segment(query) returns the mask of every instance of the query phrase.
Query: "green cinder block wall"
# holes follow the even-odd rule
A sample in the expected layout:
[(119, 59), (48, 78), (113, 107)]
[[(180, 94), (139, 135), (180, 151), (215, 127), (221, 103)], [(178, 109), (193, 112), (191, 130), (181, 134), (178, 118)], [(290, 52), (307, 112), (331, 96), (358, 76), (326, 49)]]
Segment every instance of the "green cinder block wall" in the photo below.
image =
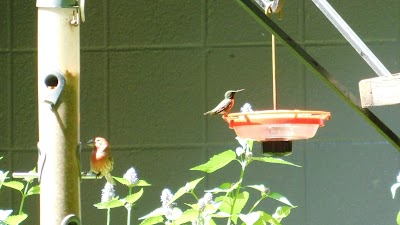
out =
[[(250, 102), (255, 110), (272, 109), (271, 58), (271, 35), (255, 21), (233, 0), (199, 0), (113, 1), (86, 1), (87, 21), (81, 25), (81, 140), (86, 141), (94, 136), (105, 136), (110, 140), (115, 160), (113, 175), (120, 176), (131, 166), (136, 167), (140, 178), (153, 184), (134, 208), (134, 221), (160, 205), (159, 195), (164, 187), (173, 191), (203, 174), (188, 169), (204, 162), (213, 155), (229, 148), (234, 149), (238, 146), (234, 133), (220, 117), (204, 117), (203, 113), (219, 102), (227, 89), (246, 88), (244, 92), (237, 95), (234, 111), (238, 111), (245, 102)], [(391, 198), (390, 187), (395, 181), (399, 168), (399, 153), (386, 140), (283, 46), (278, 44), (278, 75), (279, 109), (305, 109), (330, 111), (333, 116), (313, 139), (293, 142), (293, 154), (285, 159), (303, 166), (299, 168), (272, 165), (266, 167), (256, 164), (249, 168), (248, 184), (264, 182), (273, 191), (281, 192), (297, 207), (283, 224), (310, 225), (337, 225), (394, 224), (400, 200)], [(37, 9), (34, 1), (0, 0), (0, 39), (0, 155), (5, 157), (0, 162), (0, 170), (27, 171), (36, 166), (38, 133), (37, 128)], [(322, 14), (310, 0), (285, 1), (283, 21), (275, 21), (341, 82), (358, 96), (358, 81), (377, 76)], [(333, 0), (329, 1), (392, 73), (400, 72), (400, 2), (394, 0), (372, 1), (345, 1)], [(94, 209), (93, 204), (99, 202), (104, 180), (94, 181), (82, 181), (82, 219), (84, 224), (105, 224), (106, 212)], [(396, 133), (400, 132), (399, 105), (370, 108)], [(200, 189), (212, 188), (225, 181), (235, 181), (238, 175), (230, 170), (207, 176)], [(3, 188), (0, 192), (0, 208), (18, 210), (20, 199), (18, 193)], [(27, 198), (25, 211), (30, 214), (26, 224), (38, 224), (39, 197)], [(125, 209), (112, 210), (112, 224), (125, 224)], [(82, 153), (84, 171), (89, 169), (90, 149), (85, 147)], [(127, 190), (117, 185), (117, 195), (124, 196)], [(270, 200), (263, 206), (269, 209), (276, 205)], [(232, 171), (239, 168), (232, 165)]]

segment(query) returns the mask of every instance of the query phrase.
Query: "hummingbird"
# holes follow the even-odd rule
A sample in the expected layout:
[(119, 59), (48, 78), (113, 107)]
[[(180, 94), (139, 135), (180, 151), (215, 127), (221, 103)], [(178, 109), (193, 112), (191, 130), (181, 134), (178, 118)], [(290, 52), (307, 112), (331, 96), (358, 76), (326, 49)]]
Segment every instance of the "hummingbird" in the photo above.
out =
[(235, 93), (239, 92), (244, 90), (245, 89), (241, 89), (239, 90), (230, 90), (226, 92), (224, 96), (225, 98), (213, 109), (203, 114), (205, 115), (209, 115), (207, 114), (213, 115), (218, 114), (222, 114), (226, 117), (229, 113), (234, 104), (234, 97)]

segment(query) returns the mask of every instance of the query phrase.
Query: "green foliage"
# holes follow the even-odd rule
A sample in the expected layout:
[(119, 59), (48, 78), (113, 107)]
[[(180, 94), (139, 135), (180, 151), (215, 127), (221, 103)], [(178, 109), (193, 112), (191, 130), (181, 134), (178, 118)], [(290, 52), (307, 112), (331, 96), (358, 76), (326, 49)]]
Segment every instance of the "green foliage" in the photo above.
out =
[[(258, 162), (287, 165), (291, 166), (300, 167), (297, 165), (279, 158), (269, 157), (252, 157), (252, 151), (253, 141), (237, 139), (242, 147), (239, 147), (236, 152), (232, 150), (227, 150), (212, 157), (205, 163), (190, 169), (204, 172), (210, 174), (218, 170), (223, 168), (232, 162), (238, 162), (240, 166), (239, 176), (237, 182), (225, 182), (214, 188), (205, 191), (204, 197), (198, 198), (195, 192), (198, 184), (202, 181), (204, 177), (202, 177), (187, 183), (176, 192), (173, 196), (162, 201), (162, 206), (154, 210), (148, 214), (140, 218), (143, 222), (139, 225), (166, 224), (171, 224), (175, 225), (191, 223), (198, 225), (202, 225), (207, 224), (212, 225), (216, 224), (214, 220), (227, 220), (227, 224), (265, 225), (267, 224), (276, 225), (280, 225), (282, 220), (289, 215), (291, 210), (296, 207), (285, 197), (277, 192), (270, 192), (269, 189), (262, 184), (258, 184), (243, 186), (246, 168), (253, 162)], [(254, 211), (260, 202), (267, 198), (272, 199), (284, 204), (283, 206), (279, 206), (272, 215), (262, 211)], [(247, 213), (243, 212), (251, 197), (249, 192), (244, 187), (256, 190), (260, 192), (260, 197)], [(177, 202), (184, 194), (189, 194), (193, 196), (194, 203), (185, 203), (184, 205), (190, 207), (183, 212), (177, 209)]]
[(236, 155), (234, 151), (230, 150), (228, 150), (212, 157), (207, 163), (191, 168), (191, 170), (197, 170), (202, 171), (208, 173), (212, 173), (228, 164), (232, 161), (236, 159)]
[[(0, 210), (0, 225), (6, 224), (9, 225), (17, 225), (21, 223), (27, 219), (28, 215), (23, 212), (23, 208), (25, 200), (28, 196), (36, 195), (40, 193), (40, 185), (31, 186), (34, 181), (34, 178), (26, 178), (21, 181), (12, 180), (10, 181), (5, 181), (10, 178), (8, 177), (9, 171), (4, 172), (0, 171), (0, 190), (3, 186), (18, 191), (21, 195), (21, 201), (19, 211), (17, 215), (11, 215), (14, 210)], [(29, 171), (29, 173), (36, 173), (35, 167), (33, 170)], [(4, 157), (0, 157), (0, 161), (1, 159)]]

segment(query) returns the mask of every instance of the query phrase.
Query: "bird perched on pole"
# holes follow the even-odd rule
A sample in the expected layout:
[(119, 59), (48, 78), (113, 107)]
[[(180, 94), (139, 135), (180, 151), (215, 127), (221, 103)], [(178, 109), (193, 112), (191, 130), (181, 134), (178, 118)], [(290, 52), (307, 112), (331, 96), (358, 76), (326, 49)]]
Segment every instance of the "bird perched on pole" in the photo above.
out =
[(101, 137), (95, 137), (87, 142), (88, 147), (89, 146), (94, 147), (90, 159), (90, 170), (94, 173), (96, 174), (96, 178), (99, 177), (105, 177), (108, 183), (115, 185), (115, 182), (111, 174), (113, 167), (114, 162), (111, 153), (109, 144), (105, 138)]
[(234, 104), (234, 97), (235, 93), (239, 92), (244, 90), (245, 89), (241, 89), (239, 90), (230, 90), (225, 93), (224, 100), (223, 100), (213, 109), (203, 114), (205, 115), (209, 115), (207, 114), (213, 115), (218, 114), (222, 114), (226, 117), (229, 113)]

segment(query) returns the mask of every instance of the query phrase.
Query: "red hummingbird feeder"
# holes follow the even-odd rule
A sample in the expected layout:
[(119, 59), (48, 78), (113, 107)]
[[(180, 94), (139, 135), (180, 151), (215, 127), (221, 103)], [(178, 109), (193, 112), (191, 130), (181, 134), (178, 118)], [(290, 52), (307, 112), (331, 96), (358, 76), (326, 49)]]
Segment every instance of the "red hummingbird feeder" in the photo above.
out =
[[(222, 117), (228, 124), (230, 129), (234, 129), (238, 137), (245, 139), (250, 139), (261, 142), (264, 154), (276, 156), (283, 156), (291, 154), (292, 150), (292, 140), (302, 140), (314, 137), (319, 127), (323, 127), (326, 121), (331, 118), (331, 113), (323, 111), (286, 110), (277, 110), (277, 98), (276, 75), (276, 61), (275, 36), (272, 34), (272, 58), (273, 92), (273, 102), (274, 110), (255, 111), (236, 113), (232, 113)], [(269, 7), (266, 11), (267, 16), (272, 11)]]

